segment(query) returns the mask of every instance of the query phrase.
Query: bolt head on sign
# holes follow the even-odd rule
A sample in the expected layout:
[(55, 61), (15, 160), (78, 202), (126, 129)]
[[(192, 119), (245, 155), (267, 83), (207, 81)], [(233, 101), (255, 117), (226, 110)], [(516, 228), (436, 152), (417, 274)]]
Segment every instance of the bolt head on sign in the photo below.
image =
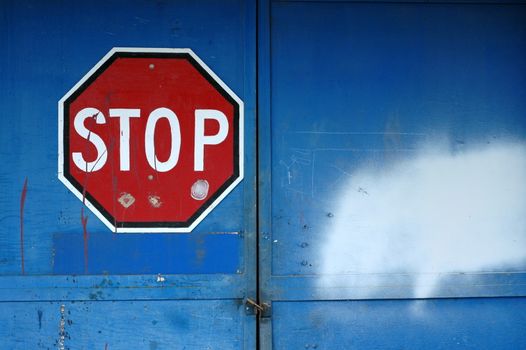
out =
[(189, 232), (243, 179), (243, 102), (189, 49), (114, 48), (101, 60), (59, 101), (59, 179), (113, 232)]

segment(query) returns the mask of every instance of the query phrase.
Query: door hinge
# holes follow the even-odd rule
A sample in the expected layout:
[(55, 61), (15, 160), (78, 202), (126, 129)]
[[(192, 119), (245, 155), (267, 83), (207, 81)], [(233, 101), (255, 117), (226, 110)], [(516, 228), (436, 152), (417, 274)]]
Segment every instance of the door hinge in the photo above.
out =
[(250, 298), (246, 298), (245, 301), (245, 310), (248, 315), (256, 315), (259, 317), (270, 317), (270, 313), (271, 307), (270, 303), (259, 303), (259, 304), (254, 300)]

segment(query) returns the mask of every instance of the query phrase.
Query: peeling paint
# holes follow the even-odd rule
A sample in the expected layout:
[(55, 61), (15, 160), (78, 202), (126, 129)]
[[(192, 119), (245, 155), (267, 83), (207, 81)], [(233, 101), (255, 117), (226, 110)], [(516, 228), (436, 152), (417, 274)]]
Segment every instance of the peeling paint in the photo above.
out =
[(161, 207), (162, 203), (159, 196), (154, 195), (150, 195), (149, 197), (148, 195), (148, 200), (151, 206), (155, 208), (157, 208)]
[(191, 190), (191, 197), (197, 200), (203, 200), (207, 197), (209, 189), (209, 183), (205, 180), (200, 180), (202, 179), (198, 180), (192, 185)]
[(135, 203), (135, 199), (131, 194), (124, 192), (122, 194), (121, 192), (119, 199), (118, 197), (118, 201), (124, 208), (128, 208)]

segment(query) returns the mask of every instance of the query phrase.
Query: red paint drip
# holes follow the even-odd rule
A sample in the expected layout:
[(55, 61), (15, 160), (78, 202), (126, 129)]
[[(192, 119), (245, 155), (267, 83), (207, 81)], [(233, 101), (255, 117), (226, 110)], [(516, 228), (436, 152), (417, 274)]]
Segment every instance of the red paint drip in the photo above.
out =
[[(83, 241), (84, 245), (83, 249), (84, 259), (84, 271), (86, 275), (88, 272), (88, 262), (89, 264), (88, 255), (88, 243), (89, 237), (87, 229), (87, 225), (88, 217), (84, 215), (85, 202), (86, 198), (86, 191), (88, 180), (88, 166), (86, 162), (86, 168), (85, 170), (86, 174), (83, 187), (83, 193), (82, 202), (83, 206), (81, 208), (81, 223), (83, 230)], [(89, 142), (91, 135), (91, 130), (89, 130), (87, 139)], [(98, 113), (97, 113), (90, 117), (96, 120)], [(86, 144), (86, 149), (88, 148), (88, 144)]]
[(89, 237), (87, 229), (88, 216), (84, 216), (85, 200), (85, 189), (83, 192), (83, 205), (81, 208), (81, 222), (83, 230), (84, 252), (84, 270), (87, 275), (88, 272), (88, 243)]
[(21, 272), (23, 276), (25, 273), (24, 248), (24, 228), (23, 224), (24, 222), (23, 218), (25, 202), (27, 193), (27, 182), (28, 180), (26, 176), (21, 194), (20, 203), (20, 243), (21, 265)]

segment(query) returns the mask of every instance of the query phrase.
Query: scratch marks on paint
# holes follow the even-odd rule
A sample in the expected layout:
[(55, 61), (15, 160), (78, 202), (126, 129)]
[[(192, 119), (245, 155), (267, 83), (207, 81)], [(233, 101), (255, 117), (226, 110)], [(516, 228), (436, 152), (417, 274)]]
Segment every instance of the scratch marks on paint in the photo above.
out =
[(382, 136), (389, 135), (394, 135), (401, 136), (399, 135), (414, 136), (427, 136), (427, 133), (415, 133), (409, 132), (405, 133), (401, 132), (350, 132), (318, 131), (296, 131), (293, 133), (298, 134), (321, 135), (327, 135), (331, 136), (336, 135), (342, 135), (346, 136), (355, 135), (363, 136), (364, 135), (368, 136), (373, 135), (378, 135)]
[(313, 159), (313, 151), (298, 148), (292, 149), (292, 153), (286, 161), (282, 160), (279, 163), (286, 169), (286, 184), (282, 183), (282, 187), (286, 187), (288, 191), (296, 192), (302, 194), (308, 194), (305, 192), (305, 184), (309, 181), (309, 186), (311, 180), (306, 180), (305, 173), (312, 173)]
[(24, 246), (24, 208), (26, 199), (27, 191), (27, 184), (28, 180), (26, 176), (21, 194), (20, 203), (20, 244), (21, 266), (21, 272), (23, 276), (25, 273), (25, 269)]
[(384, 167), (378, 167), (372, 164), (353, 170), (342, 186), (325, 245), (321, 252), (322, 269), (320, 283), (328, 288), (332, 282), (330, 275), (338, 274), (344, 278), (348, 288), (355, 286), (353, 278), (356, 274), (366, 274), (372, 278), (377, 274), (409, 274), (414, 277), (412, 283), (414, 296), (420, 298), (428, 297), (438, 290), (443, 277), (450, 273), (464, 272), (469, 273), (513, 271), (524, 268), (526, 259), (526, 143), (515, 141), (473, 145), (464, 145), (461, 151), (451, 149), (449, 140), (426, 143), (420, 146), (413, 156), (399, 159)]
[(162, 201), (161, 201), (159, 196), (155, 195), (150, 195), (149, 197), (148, 195), (148, 200), (151, 206), (155, 208), (159, 208), (162, 204)]
[(135, 201), (135, 199), (131, 194), (124, 192), (122, 194), (121, 192), (119, 199), (118, 197), (118, 202), (126, 209), (133, 205)]

